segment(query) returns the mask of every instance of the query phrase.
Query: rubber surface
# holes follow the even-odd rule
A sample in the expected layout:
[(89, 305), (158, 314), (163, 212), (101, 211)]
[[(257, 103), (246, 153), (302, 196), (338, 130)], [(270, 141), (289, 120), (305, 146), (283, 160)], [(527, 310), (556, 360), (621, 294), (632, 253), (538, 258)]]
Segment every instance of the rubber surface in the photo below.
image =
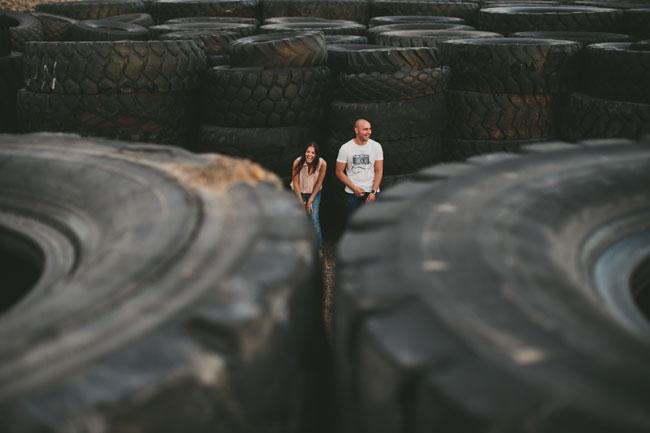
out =
[(233, 66), (258, 66), (266, 68), (301, 67), (321, 66), (327, 61), (326, 43), (322, 33), (308, 33), (284, 33), (252, 36), (239, 39), (231, 44), (229, 52)]
[(462, 18), (468, 22), (474, 21), (479, 8), (478, 2), (460, 1), (438, 1), (433, 2), (425, 0), (373, 0), (372, 5), (372, 16), (403, 15), (420, 15), (443, 16), (450, 16)]
[(258, 68), (224, 68), (212, 68), (206, 74), (202, 92), (202, 118), (204, 123), (216, 125), (244, 127), (253, 126), (284, 126), (319, 121), (323, 115), (330, 75), (328, 67), (274, 69), (265, 70)]
[(20, 12), (6, 12), (0, 12), (0, 14), (9, 17), (9, 29), (11, 44), (11, 49), (15, 51), (24, 52), (26, 47), (27, 42), (34, 41), (42, 41), (44, 37), (43, 29), (39, 20), (28, 13)]
[(313, 392), (320, 389), (316, 366), (323, 355), (324, 339), (318, 324), (319, 298), (313, 233), (304, 213), (279, 185), (276, 177), (252, 164), (217, 155), (199, 156), (174, 147), (110, 142), (67, 135), (53, 134), (1, 137), (0, 210), (3, 226), (10, 224), (45, 252), (49, 266), (45, 280), (2, 316), (0, 363), (0, 410), (4, 433), (46, 429), (65, 431), (71, 425), (101, 423), (108, 431), (183, 432), (283, 431), (293, 433), (313, 430), (318, 419)]
[(232, 32), (215, 30), (192, 30), (188, 31), (183, 31), (167, 33), (160, 36), (160, 40), (193, 40), (198, 44), (203, 46), (206, 55), (213, 55), (226, 54), (231, 43), (238, 38), (238, 35)]
[(448, 92), (449, 114), (449, 126), (446, 137), (459, 139), (478, 140), (514, 140), (545, 139), (553, 136), (557, 133), (555, 119), (557, 107), (554, 96), (539, 94), (494, 94), (455, 90)]
[(341, 72), (352, 73), (394, 72), (404, 68), (420, 69), (434, 67), (441, 65), (437, 49), (426, 47), (390, 47), (374, 45), (350, 44), (334, 44), (327, 47), (328, 59), (328, 66), (334, 70)]
[(313, 141), (320, 143), (322, 134), (316, 127), (309, 125), (301, 125), (278, 127), (257, 128), (253, 127), (237, 128), (208, 125), (201, 125), (199, 129), (197, 151), (204, 152), (215, 152), (249, 159), (258, 163), (283, 178), (291, 176), (291, 169), (293, 161), (304, 152), (306, 144)]
[(229, 16), (253, 18), (258, 18), (260, 1), (256, 0), (158, 0), (153, 3), (151, 12), (158, 23), (175, 18), (206, 16)]
[(451, 72), (450, 67), (444, 66), (440, 68), (404, 69), (391, 73), (384, 73), (378, 72), (354, 74), (340, 74), (338, 79), (341, 93), (349, 102), (374, 102), (409, 99), (442, 93), (447, 89)]
[(94, 42), (47, 42), (30, 44), (25, 59), (26, 89), (41, 93), (86, 94), (147, 91), (165, 92), (196, 89), (205, 67), (205, 55), (202, 48), (190, 40), (167, 41), (116, 41)]
[(579, 71), (576, 56), (581, 47), (577, 42), (557, 40), (521, 38), (478, 38), (466, 40), (453, 40), (442, 42), (440, 52), (444, 62), (452, 68), (451, 88), (489, 93), (554, 94), (573, 90)]
[(294, 22), (288, 23), (266, 24), (262, 25), (259, 29), (260, 33), (274, 33), (293, 32), (316, 31), (322, 32), (326, 35), (365, 35), (367, 26), (349, 21), (339, 20), (342, 22), (336, 22), (334, 19), (329, 21), (315, 22)]
[(41, 24), (43, 32), (43, 41), (61, 41), (65, 40), (69, 27), (73, 24), (77, 22), (77, 20), (63, 16), (46, 13), (34, 12), (31, 14), (38, 19)]
[(149, 39), (149, 32), (147, 28), (139, 25), (121, 21), (101, 20), (86, 20), (76, 22), (69, 27), (67, 33), (67, 40), (74, 41), (113, 41), (136, 40), (145, 40)]
[[(342, 420), (337, 431), (368, 433), (436, 432), (538, 431), (642, 432), (650, 427), (645, 398), (650, 388), (645, 372), (650, 355), (647, 321), (635, 307), (629, 281), (635, 268), (647, 260), (647, 217), (650, 206), (650, 146), (614, 142), (580, 146), (559, 143), (525, 148), (529, 156), (493, 155), (471, 159), (468, 164), (444, 164), (416, 174), (413, 181), (393, 187), (376, 204), (363, 207), (352, 219), (338, 249), (335, 343)], [(628, 305), (628, 319), (620, 316), (600, 288), (601, 280), (621, 275), (617, 288)], [(623, 245), (630, 248), (617, 265), (604, 259)], [(640, 326), (630, 323), (633, 314), (640, 318)]]
[(632, 139), (636, 139), (645, 134), (650, 133), (650, 104), (602, 99), (577, 93), (573, 93), (570, 97), (567, 114), (567, 129), (564, 133), (567, 138), (573, 141), (590, 138), (613, 137), (622, 137)]
[(263, 18), (276, 17), (316, 17), (332, 19), (343, 19), (355, 21), (365, 25), (370, 17), (370, 4), (368, 0), (264, 0), (262, 4)]
[(388, 46), (411, 47), (424, 46), (438, 49), (444, 41), (455, 39), (486, 38), (502, 37), (500, 33), (472, 30), (399, 30), (382, 33), (375, 36), (378, 44)]
[(18, 132), (16, 110), (16, 102), (18, 90), (23, 87), (23, 54), (18, 52), (14, 52), (7, 56), (0, 57), (0, 132)]
[(85, 0), (83, 1), (70, 1), (54, 3), (43, 3), (36, 5), (36, 11), (65, 16), (78, 20), (89, 20), (105, 18), (111, 16), (145, 12), (145, 8), (144, 3), (140, 0)]
[(52, 131), (77, 133), (82, 135), (95, 136), (132, 141), (139, 141), (186, 146), (190, 142), (196, 117), (196, 101), (194, 95), (188, 92), (100, 94), (85, 95), (36, 93), (21, 89), (18, 93), (17, 110), (22, 132)]

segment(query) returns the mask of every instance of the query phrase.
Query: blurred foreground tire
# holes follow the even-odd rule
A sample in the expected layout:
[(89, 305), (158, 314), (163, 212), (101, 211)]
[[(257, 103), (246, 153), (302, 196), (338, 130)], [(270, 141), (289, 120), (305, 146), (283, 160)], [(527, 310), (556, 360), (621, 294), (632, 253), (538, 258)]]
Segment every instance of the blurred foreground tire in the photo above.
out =
[(495, 154), (472, 158), (467, 163), (436, 166), (416, 174), (413, 181), (394, 186), (375, 204), (364, 206), (352, 219), (338, 249), (335, 342), (342, 430), (362, 433), (439, 432), (641, 432), (650, 430), (648, 363), (650, 359), (650, 223), (650, 145), (619, 140), (603, 140), (575, 145), (555, 142), (522, 147), (523, 155)]
[[(22, 263), (37, 277), (32, 287), (3, 286), (0, 308), (0, 417), (3, 433), (93, 431), (96, 427), (107, 432), (312, 432), (318, 419), (312, 409), (323, 390), (315, 384), (314, 360), (325, 359), (319, 327), (319, 292), (314, 280), (315, 266), (312, 229), (301, 208), (280, 187), (276, 177), (249, 162), (216, 155), (196, 155), (174, 147), (124, 143), (60, 134), (39, 134), (19, 136), (0, 135), (0, 257)], [(15, 278), (13, 283), (35, 278)]]

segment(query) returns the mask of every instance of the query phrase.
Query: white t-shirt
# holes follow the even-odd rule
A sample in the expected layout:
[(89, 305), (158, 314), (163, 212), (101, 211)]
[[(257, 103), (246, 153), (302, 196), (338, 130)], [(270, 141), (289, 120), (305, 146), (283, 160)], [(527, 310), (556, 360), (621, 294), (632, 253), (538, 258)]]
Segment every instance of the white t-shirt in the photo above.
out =
[[(375, 176), (374, 167), (375, 161), (383, 161), (383, 149), (379, 143), (369, 138), (367, 143), (363, 145), (358, 145), (352, 139), (342, 145), (338, 153), (337, 162), (342, 163), (346, 163), (346, 174), (354, 184), (360, 187), (366, 192), (371, 192)], [(351, 189), (346, 186), (345, 191), (349, 193), (354, 193)]]

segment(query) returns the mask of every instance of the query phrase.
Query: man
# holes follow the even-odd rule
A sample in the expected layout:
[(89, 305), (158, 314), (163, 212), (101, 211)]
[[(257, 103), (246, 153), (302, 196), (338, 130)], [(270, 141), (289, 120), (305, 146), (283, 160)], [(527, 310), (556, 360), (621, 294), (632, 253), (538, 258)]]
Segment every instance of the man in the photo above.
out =
[(372, 130), (369, 122), (364, 119), (357, 119), (354, 126), (355, 137), (341, 146), (336, 163), (336, 177), (345, 185), (346, 199), (346, 217), (349, 217), (363, 202), (371, 202), (376, 201), (383, 174), (383, 150), (380, 144), (370, 138)]

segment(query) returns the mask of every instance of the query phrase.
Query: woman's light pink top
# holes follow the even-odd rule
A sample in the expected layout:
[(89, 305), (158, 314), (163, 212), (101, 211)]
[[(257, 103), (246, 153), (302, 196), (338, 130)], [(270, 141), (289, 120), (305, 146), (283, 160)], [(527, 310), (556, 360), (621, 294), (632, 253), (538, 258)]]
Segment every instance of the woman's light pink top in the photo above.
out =
[[(318, 179), (319, 174), (321, 166), (323, 160), (319, 156), (318, 164), (316, 168), (313, 173), (309, 174), (308, 170), (308, 166), (306, 162), (303, 165), (299, 173), (299, 181), (300, 189), (301, 193), (311, 194)], [(296, 162), (301, 158), (297, 158), (294, 162)], [(293, 183), (292, 186), (293, 189)], [(321, 187), (322, 190), (322, 184)]]

